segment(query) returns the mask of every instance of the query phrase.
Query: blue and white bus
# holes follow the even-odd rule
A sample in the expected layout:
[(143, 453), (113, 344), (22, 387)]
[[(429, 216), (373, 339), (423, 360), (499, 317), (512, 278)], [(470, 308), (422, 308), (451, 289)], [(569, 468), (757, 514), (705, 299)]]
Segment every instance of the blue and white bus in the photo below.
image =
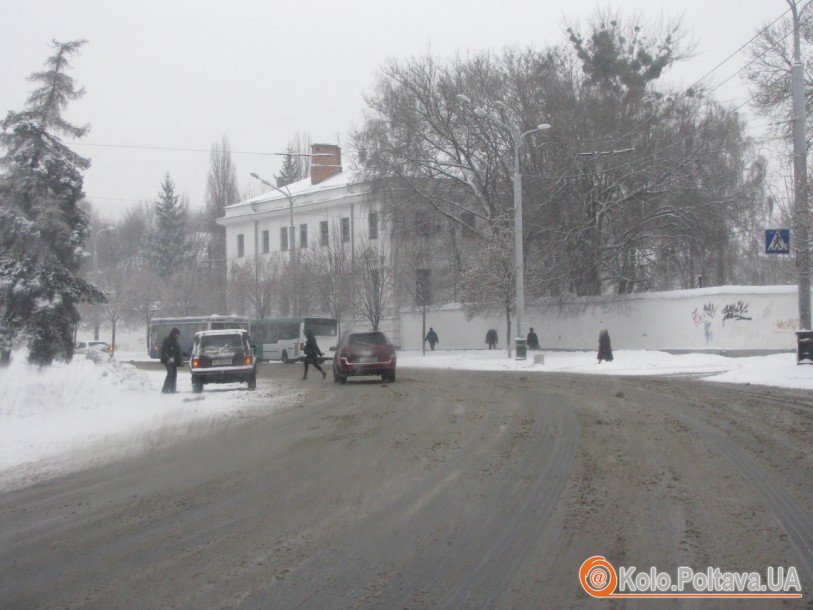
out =
[(210, 315), (206, 316), (166, 318), (155, 318), (150, 320), (149, 329), (149, 339), (148, 353), (151, 358), (159, 358), (161, 346), (164, 339), (170, 332), (172, 328), (177, 327), (181, 333), (179, 342), (184, 357), (189, 357), (196, 332), (206, 330), (239, 329), (249, 331), (249, 318), (238, 316)]
[(334, 318), (306, 317), (299, 318), (290, 317), (286, 318), (273, 318), (255, 319), (251, 321), (251, 340), (256, 349), (256, 356), (258, 360), (269, 361), (296, 362), (304, 359), (304, 351), (305, 335), (307, 331), (313, 332), (316, 340), (326, 359), (332, 359), (335, 352), (338, 339), (338, 321)]

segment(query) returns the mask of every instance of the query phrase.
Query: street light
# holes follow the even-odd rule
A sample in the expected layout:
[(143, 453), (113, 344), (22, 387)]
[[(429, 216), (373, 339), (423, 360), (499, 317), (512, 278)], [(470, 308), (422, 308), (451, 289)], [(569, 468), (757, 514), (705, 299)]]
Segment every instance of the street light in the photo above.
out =
[[(512, 140), (514, 156), (514, 175), (513, 179), (514, 213), (515, 226), (514, 231), (515, 259), (516, 291), (517, 329), (516, 336), (521, 340), (524, 318), (524, 263), (523, 240), (522, 199), (520, 164), (520, 148), (524, 137), (533, 133), (549, 130), (551, 126), (545, 122), (533, 128), (523, 132), (518, 128), (510, 125), (490, 114), (481, 107), (475, 107), (471, 109), (476, 116), (490, 121), (506, 130), (510, 135)], [(472, 107), (471, 99), (461, 93), (456, 97), (467, 106)]]
[[(296, 255), (295, 251), (296, 245), (293, 207), (295, 198), (290, 193), (286, 186), (285, 191), (259, 176), (256, 172), (251, 172), (250, 175), (265, 185), (285, 196), (289, 204), (289, 238), (290, 260), (292, 271), (296, 261)], [(256, 221), (255, 224), (255, 268), (256, 282), (259, 282), (259, 274), (256, 230)], [(293, 278), (291, 281), (291, 306), (297, 308), (296, 302), (296, 295)]]

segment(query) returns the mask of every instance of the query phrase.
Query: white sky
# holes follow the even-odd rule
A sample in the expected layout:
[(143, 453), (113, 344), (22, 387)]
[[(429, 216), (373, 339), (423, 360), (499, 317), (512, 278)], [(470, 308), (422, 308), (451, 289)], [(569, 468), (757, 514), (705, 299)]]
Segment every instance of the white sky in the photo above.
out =
[[(169, 172), (195, 208), (203, 203), (211, 143), (227, 134), (233, 151), (241, 192), (252, 180), (248, 173), (255, 171), (269, 180), (278, 169), (279, 158), (237, 152), (281, 152), (297, 130), (311, 133), (314, 142), (346, 143), (349, 129), (360, 122), (364, 92), (372, 89), (378, 67), (388, 57), (405, 58), (430, 52), (438, 58), (513, 45), (542, 46), (564, 42), (564, 23), (586, 18), (599, 6), (640, 14), (653, 21), (681, 15), (697, 46), (695, 56), (672, 74), (680, 82), (688, 86), (748, 40), (757, 29), (789, 8), (784, 0), (617, 0), (611, 3), (582, 0), (411, 0), (403, 3), (384, 0), (197, 0), (3, 0), (0, 4), (0, 113), (21, 109), (31, 86), (25, 77), (41, 68), (50, 51), (49, 40), (88, 39), (84, 52), (74, 60), (72, 74), (88, 93), (68, 109), (67, 118), (78, 124), (92, 124), (85, 144), (201, 148), (205, 152), (146, 150), (81, 145), (73, 148), (93, 161), (85, 177), (85, 192), (104, 215), (117, 215), (134, 201), (154, 200), (164, 173)], [(738, 75), (714, 94), (721, 100), (746, 101), (748, 91)], [(719, 83), (744, 64), (742, 52), (713, 74), (709, 83)], [(766, 119), (757, 117), (754, 125), (765, 125)]]

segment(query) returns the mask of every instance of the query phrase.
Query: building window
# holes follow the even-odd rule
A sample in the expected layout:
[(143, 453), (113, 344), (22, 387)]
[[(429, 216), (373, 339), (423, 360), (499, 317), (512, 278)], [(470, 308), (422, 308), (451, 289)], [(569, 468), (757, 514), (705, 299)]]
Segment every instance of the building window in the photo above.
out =
[(320, 245), (324, 246), (328, 245), (329, 233), (329, 228), (328, 221), (320, 221)]
[(300, 224), (300, 241), (299, 248), (307, 248), (308, 242), (308, 228), (307, 224)]
[(237, 258), (241, 258), (245, 256), (245, 251), (244, 234), (237, 234)]
[(264, 230), (262, 233), (262, 253), (267, 255), (270, 251), (270, 235), (268, 230)]
[(350, 232), (350, 217), (342, 217), (341, 220), (341, 242), (349, 242), (351, 237)]
[(368, 231), (369, 239), (377, 239), (379, 226), (378, 221), (378, 212), (371, 212), (368, 216)]
[(288, 251), (288, 227), (281, 227), (280, 230), (280, 241), (281, 247), (279, 248), (283, 251)]

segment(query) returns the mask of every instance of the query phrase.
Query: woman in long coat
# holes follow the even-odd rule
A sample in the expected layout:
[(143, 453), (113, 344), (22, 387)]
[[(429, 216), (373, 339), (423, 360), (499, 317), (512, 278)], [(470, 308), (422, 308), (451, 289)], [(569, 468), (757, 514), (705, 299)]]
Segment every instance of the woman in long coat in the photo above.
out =
[(610, 336), (607, 330), (604, 329), (600, 331), (599, 338), (598, 363), (601, 363), (603, 359), (609, 362), (613, 360)]

